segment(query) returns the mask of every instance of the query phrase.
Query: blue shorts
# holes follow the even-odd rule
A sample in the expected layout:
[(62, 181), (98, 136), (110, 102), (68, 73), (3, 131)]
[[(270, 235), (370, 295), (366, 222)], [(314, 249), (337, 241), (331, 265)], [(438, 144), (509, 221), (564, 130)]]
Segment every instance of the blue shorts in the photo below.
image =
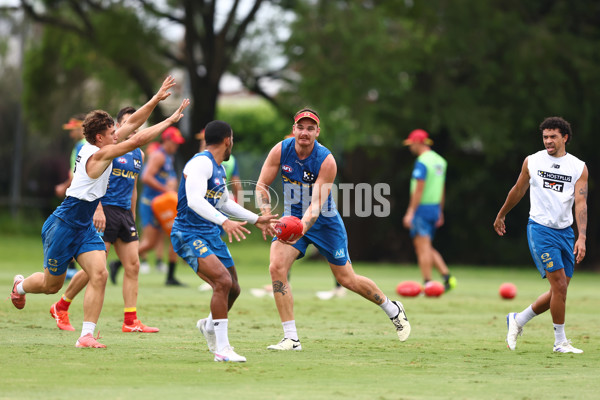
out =
[(415, 213), (410, 230), (410, 237), (413, 238), (416, 236), (428, 236), (433, 240), (436, 230), (436, 226), (437, 219), (433, 220), (429, 218), (426, 218)]
[(302, 253), (298, 256), (298, 260), (303, 257), (309, 244), (313, 244), (323, 256), (327, 259), (329, 263), (340, 266), (346, 265), (347, 262), (351, 262), (349, 257), (348, 248), (348, 240), (344, 224), (339, 215), (332, 217), (320, 217), (312, 228), (292, 246)]
[(535, 222), (530, 219), (527, 226), (527, 234), (530, 251), (536, 266), (542, 277), (546, 279), (546, 271), (552, 272), (560, 269), (564, 269), (565, 275), (570, 278), (573, 276), (575, 259), (573, 252), (574, 250), (574, 233), (571, 227), (563, 229), (555, 229), (543, 226)]
[(226, 244), (218, 234), (214, 235), (202, 235), (198, 233), (191, 233), (183, 232), (178, 230), (172, 229), (171, 236), (171, 242), (174, 250), (181, 258), (185, 260), (196, 273), (198, 272), (198, 258), (205, 258), (213, 253), (223, 264), (227, 268), (234, 266), (234, 262)]
[(160, 225), (153, 212), (151, 204), (152, 200), (144, 197), (143, 196), (140, 202), (139, 201), (138, 211), (140, 218), (142, 228), (147, 227), (145, 226), (150, 225), (155, 228), (160, 229)]
[(58, 276), (64, 274), (72, 258), (77, 258), (78, 255), (91, 251), (100, 250), (105, 251), (106, 247), (103, 241), (91, 223), (87, 228), (75, 228), (67, 224), (62, 220), (54, 215), (51, 215), (45, 222), (42, 229), (42, 237), (44, 256), (44, 268), (48, 268), (50, 274)]

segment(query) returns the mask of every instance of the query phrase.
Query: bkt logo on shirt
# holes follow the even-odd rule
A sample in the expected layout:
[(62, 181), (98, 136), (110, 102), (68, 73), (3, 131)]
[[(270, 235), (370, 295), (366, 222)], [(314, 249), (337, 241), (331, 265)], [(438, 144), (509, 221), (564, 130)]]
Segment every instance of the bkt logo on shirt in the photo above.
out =
[(303, 178), (302, 178), (304, 182), (311, 183), (315, 182), (316, 178), (314, 174), (309, 171), (304, 170), (303, 173)]
[(283, 165), (282, 167), (282, 171), (289, 173), (293, 172), (293, 170), (291, 166), (287, 165)]
[(544, 179), (543, 182), (543, 187), (557, 192), (563, 192), (564, 184), (564, 183), (552, 181)]
[(120, 156), (117, 160), (118, 162), (122, 164), (126, 164), (127, 162), (127, 160), (125, 158), (121, 157)]

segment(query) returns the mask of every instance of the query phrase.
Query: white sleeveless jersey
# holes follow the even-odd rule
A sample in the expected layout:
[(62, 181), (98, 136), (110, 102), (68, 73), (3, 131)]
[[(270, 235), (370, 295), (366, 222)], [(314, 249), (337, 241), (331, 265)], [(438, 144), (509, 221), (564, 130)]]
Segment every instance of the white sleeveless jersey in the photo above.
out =
[(574, 201), (574, 192), (575, 184), (582, 174), (585, 163), (569, 153), (561, 157), (554, 157), (548, 154), (545, 149), (528, 156), (528, 168), (530, 176), (530, 218), (537, 223), (550, 228), (559, 229), (570, 227), (573, 223), (572, 209)]
[(100, 149), (96, 146), (86, 143), (79, 152), (76, 160), (72, 183), (70, 187), (66, 190), (66, 195), (72, 197), (82, 200), (93, 201), (104, 196), (106, 192), (110, 175), (112, 170), (112, 164), (109, 165), (99, 178), (93, 179), (87, 175), (86, 166), (88, 159), (96, 152)]

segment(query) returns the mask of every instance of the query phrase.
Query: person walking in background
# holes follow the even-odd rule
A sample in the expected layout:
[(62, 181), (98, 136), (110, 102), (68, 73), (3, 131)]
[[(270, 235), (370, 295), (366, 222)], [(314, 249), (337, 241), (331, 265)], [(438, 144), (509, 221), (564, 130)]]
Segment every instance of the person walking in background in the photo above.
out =
[[(144, 185), (140, 198), (139, 208), (142, 230), (142, 236), (139, 251), (141, 263), (140, 269), (143, 274), (149, 272), (150, 268), (147, 262), (147, 252), (155, 248), (159, 242), (164, 238), (162, 229), (152, 209), (152, 200), (163, 193), (177, 190), (177, 178), (174, 166), (174, 155), (178, 149), (185, 141), (177, 127), (172, 126), (166, 129), (161, 136), (161, 146), (156, 150), (149, 154), (148, 159), (143, 171), (141, 180)], [(179, 286), (183, 285), (175, 278), (176, 256), (170, 244), (169, 246), (169, 262), (166, 281), (166, 285), (173, 286)]]
[[(249, 221), (263, 231), (263, 237), (276, 234), (270, 224), (276, 222), (273, 216), (259, 216), (247, 210), (232, 200), (227, 189), (226, 177), (222, 162), (230, 157), (233, 145), (233, 132), (229, 124), (222, 121), (211, 121), (205, 128), (206, 150), (195, 155), (185, 166), (179, 190), (177, 216), (172, 228), (171, 239), (175, 250), (190, 266), (199, 277), (211, 285), (213, 290), (208, 318), (198, 320), (197, 327), (206, 339), (209, 350), (214, 354), (214, 361), (223, 362), (245, 362), (246, 358), (236, 353), (229, 343), (228, 334), (228, 313), (240, 293), (240, 287), (235, 266), (227, 245), (221, 240), (221, 226), (231, 242), (233, 237), (238, 241), (245, 238), (245, 233), (251, 232), (243, 226)], [(233, 221), (224, 214), (237, 217), (247, 222)]]
[(295, 260), (303, 257), (309, 244), (313, 244), (327, 260), (336, 280), (343, 286), (380, 306), (393, 323), (400, 341), (405, 341), (408, 337), (411, 329), (402, 304), (397, 301), (391, 301), (377, 286), (373, 281), (354, 272), (348, 252), (348, 242), (345, 228), (331, 195), (331, 188), (337, 173), (336, 161), (330, 151), (316, 141), (320, 133), (320, 120), (316, 112), (307, 107), (295, 113), (293, 127), (294, 137), (286, 139), (274, 146), (265, 160), (258, 180), (256, 197), (259, 202), (262, 214), (267, 216), (271, 214), (270, 196), (267, 189), (281, 170), (284, 196), (284, 216), (292, 215), (301, 219), (303, 227), (302, 234), (285, 242), (281, 240), (274, 240), (271, 245), (269, 271), (271, 275), (274, 297), (284, 332), (284, 337), (278, 344), (267, 346), (272, 350), (302, 350), (297, 331), (293, 311), (293, 297), (288, 277), (291, 267)]
[(165, 79), (158, 92), (123, 125), (117, 135), (112, 117), (104, 111), (96, 110), (88, 113), (83, 124), (84, 132), (87, 142), (81, 149), (76, 161), (73, 180), (67, 191), (67, 197), (63, 202), (46, 221), (42, 229), (42, 237), (44, 253), (44, 272), (37, 272), (26, 278), (19, 274), (14, 277), (11, 295), (12, 304), (18, 309), (24, 309), (27, 293), (37, 293), (52, 294), (57, 293), (63, 285), (68, 262), (74, 257), (87, 274), (89, 279), (84, 298), (84, 318), (81, 335), (75, 347), (105, 348), (93, 335), (103, 304), (106, 282), (108, 275), (106, 268), (106, 248), (91, 220), (101, 198), (106, 192), (109, 178), (112, 171), (111, 165), (114, 158), (122, 156), (148, 143), (169, 126), (181, 119), (183, 110), (189, 105), (189, 100), (185, 99), (177, 110), (167, 119), (134, 135), (128, 140), (122, 141), (144, 123), (157, 104), (170, 96), (169, 89), (175, 85), (174, 79), (170, 76)]
[[(498, 235), (502, 236), (506, 233), (505, 218), (511, 209), (518, 204), (528, 190), (530, 191), (530, 209), (527, 233), (530, 251), (536, 266), (542, 278), (547, 278), (550, 289), (538, 297), (533, 303), (520, 313), (510, 313), (506, 316), (507, 322), (507, 345), (510, 350), (515, 350), (518, 336), (522, 335), (523, 327), (534, 317), (548, 310), (551, 312), (555, 337), (553, 351), (563, 353), (583, 353), (581, 349), (575, 348), (567, 338), (564, 330), (567, 289), (574, 272), (574, 264), (582, 262), (586, 252), (588, 169), (584, 162), (566, 152), (566, 146), (571, 140), (573, 135), (570, 124), (561, 117), (548, 117), (539, 126), (545, 148), (525, 158), (517, 181), (508, 194), (505, 202), (498, 213), (493, 225)], [(578, 236), (576, 242), (572, 227), (573, 221), (573, 204), (578, 231)]]
[(74, 141), (74, 146), (71, 153), (70, 160), (70, 167), (67, 179), (63, 182), (55, 187), (55, 193), (57, 197), (64, 198), (67, 189), (70, 185), (73, 178), (73, 171), (75, 164), (76, 158), (80, 150), (86, 142), (83, 131), (83, 121), (85, 117), (85, 114), (77, 114), (69, 119), (67, 123), (62, 126), (64, 130), (68, 130), (70, 138)]
[[(108, 253), (112, 243), (119, 258), (123, 263), (125, 272), (123, 279), (124, 319), (122, 332), (159, 332), (158, 328), (149, 327), (143, 324), (137, 317), (138, 274), (139, 270), (138, 245), (139, 241), (135, 221), (135, 208), (137, 197), (136, 183), (143, 164), (143, 152), (138, 148), (113, 160), (111, 173), (108, 188), (96, 210), (93, 218), (94, 226), (101, 233)], [(57, 323), (58, 328), (64, 330), (75, 330), (70, 323), (68, 311), (73, 299), (88, 284), (88, 275), (83, 271), (79, 271), (72, 279), (61, 299), (51, 306), (50, 313)], [(118, 131), (136, 111), (133, 107), (125, 107), (118, 112), (116, 126)], [(114, 283), (113, 267), (111, 262), (110, 277)]]
[(445, 196), (445, 181), (447, 164), (446, 160), (430, 148), (433, 143), (427, 132), (420, 128), (411, 132), (403, 144), (409, 147), (410, 152), (417, 157), (412, 174), (411, 180), (409, 205), (403, 219), (403, 224), (405, 228), (409, 229), (424, 283), (427, 284), (432, 278), (432, 269), (434, 265), (444, 279), (444, 286), (446, 291), (455, 287), (456, 279), (451, 274), (441, 254), (433, 247), (432, 242), (436, 229), (444, 225), (444, 216), (443, 211)]

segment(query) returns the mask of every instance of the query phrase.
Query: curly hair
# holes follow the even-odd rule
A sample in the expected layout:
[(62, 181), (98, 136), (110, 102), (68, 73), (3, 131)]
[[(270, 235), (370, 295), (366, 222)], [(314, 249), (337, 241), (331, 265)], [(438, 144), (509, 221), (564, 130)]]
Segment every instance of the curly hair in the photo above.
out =
[(556, 129), (560, 132), (562, 136), (568, 135), (566, 143), (569, 143), (572, 137), (572, 132), (570, 124), (565, 120), (561, 117), (548, 117), (540, 124), (539, 128), (542, 133), (546, 129), (552, 130)]
[(94, 145), (96, 142), (96, 135), (101, 133), (106, 130), (114, 126), (114, 121), (112, 117), (106, 112), (102, 110), (94, 110), (87, 114), (83, 123), (84, 135), (86, 139), (89, 143)]

